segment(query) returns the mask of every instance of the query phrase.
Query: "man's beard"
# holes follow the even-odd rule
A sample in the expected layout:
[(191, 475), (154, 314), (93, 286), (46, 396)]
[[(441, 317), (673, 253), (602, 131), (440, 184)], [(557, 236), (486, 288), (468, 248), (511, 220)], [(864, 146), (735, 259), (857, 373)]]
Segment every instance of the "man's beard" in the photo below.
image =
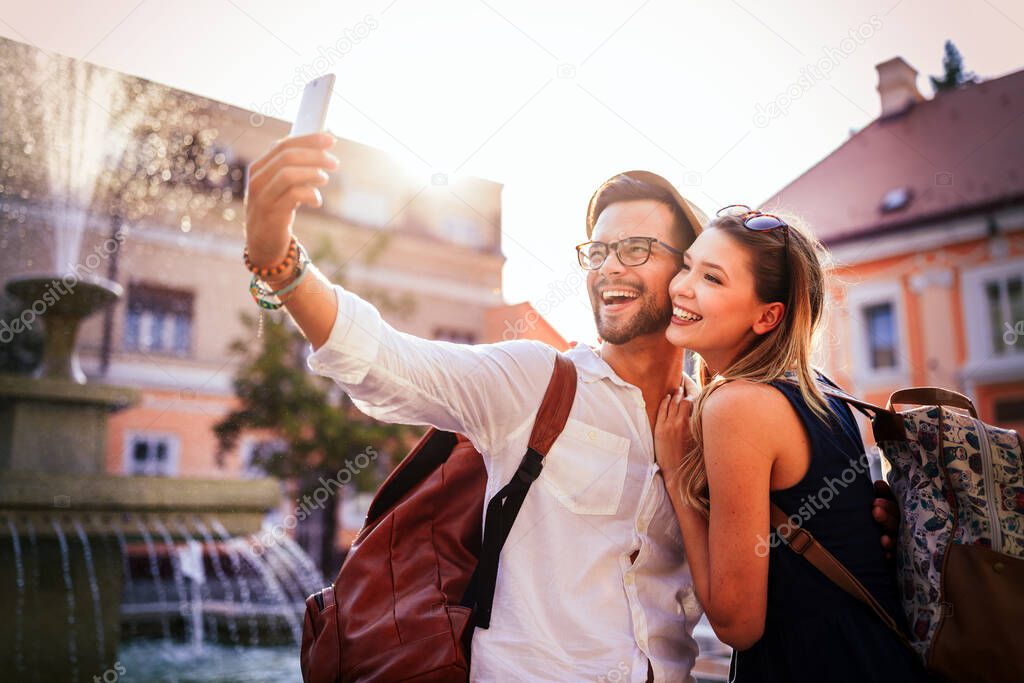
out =
[(594, 310), (595, 323), (600, 337), (603, 341), (613, 344), (624, 344), (638, 337), (658, 333), (664, 333), (671, 321), (672, 311), (670, 304), (659, 308), (658, 302), (648, 298), (645, 294), (641, 294), (641, 308), (631, 319), (614, 324), (602, 321), (601, 310), (602, 303), (600, 297), (597, 298)]

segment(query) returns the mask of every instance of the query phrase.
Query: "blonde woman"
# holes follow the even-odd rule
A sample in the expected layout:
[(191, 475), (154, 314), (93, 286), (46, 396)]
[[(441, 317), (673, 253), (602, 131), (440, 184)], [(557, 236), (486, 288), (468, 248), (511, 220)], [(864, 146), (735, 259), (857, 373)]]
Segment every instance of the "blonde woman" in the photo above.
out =
[(874, 494), (857, 425), (845, 404), (823, 394), (809, 359), (815, 332), (821, 320), (826, 288), (821, 246), (807, 234), (776, 217), (741, 207), (726, 207), (685, 252), (683, 266), (670, 285), (674, 316), (666, 333), (669, 342), (697, 353), (699, 393), (684, 400), (680, 392), (663, 400), (655, 430), (656, 456), (680, 525), (698, 598), (719, 638), (734, 647), (732, 681), (911, 681), (927, 679), (916, 659), (872, 611), (837, 587), (802, 557), (773, 539), (768, 523), (771, 502), (790, 514), (806, 510), (804, 527), (853, 572), (891, 614), (901, 615), (895, 578), (878, 543), (879, 530), (869, 511)]

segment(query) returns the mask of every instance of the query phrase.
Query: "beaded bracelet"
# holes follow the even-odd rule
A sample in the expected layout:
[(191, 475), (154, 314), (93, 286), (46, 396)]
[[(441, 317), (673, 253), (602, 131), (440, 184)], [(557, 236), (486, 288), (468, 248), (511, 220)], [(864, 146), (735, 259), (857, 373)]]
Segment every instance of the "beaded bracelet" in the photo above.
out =
[[(310, 270), (311, 262), (304, 248), (296, 242), (298, 262), (296, 267), (297, 277), (285, 287), (277, 291), (273, 291), (262, 285), (258, 276), (254, 274), (250, 282), (250, 293), (256, 302), (262, 309), (271, 310), (279, 310), (284, 304), (286, 299), (284, 297), (295, 290)], [(269, 297), (277, 298), (278, 302), (270, 301)]]
[(243, 257), (246, 267), (255, 275), (264, 280), (270, 276), (277, 276), (287, 271), (298, 257), (298, 243), (293, 234), (290, 241), (287, 253), (283, 261), (275, 266), (259, 268), (253, 265), (250, 259), (248, 252), (247, 247), (243, 250)]

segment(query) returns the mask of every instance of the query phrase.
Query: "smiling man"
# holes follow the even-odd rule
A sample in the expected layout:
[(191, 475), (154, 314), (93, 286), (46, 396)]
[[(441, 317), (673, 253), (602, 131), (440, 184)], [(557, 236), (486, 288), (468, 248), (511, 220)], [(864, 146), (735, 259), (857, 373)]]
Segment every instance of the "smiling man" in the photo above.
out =
[[(594, 194), (587, 216), (588, 243), (578, 248), (603, 345), (596, 350), (581, 344), (568, 352), (580, 379), (567, 427), (548, 453), (538, 484), (531, 488), (501, 555), (490, 629), (475, 631), (472, 648), (472, 681), (565, 681), (570, 680), (687, 681), (698, 649), (691, 633), (700, 615), (684, 559), (681, 537), (654, 458), (652, 429), (661, 397), (679, 387), (683, 354), (663, 336), (671, 316), (667, 285), (678, 270), (681, 255), (706, 219), (662, 177), (640, 171), (612, 177)], [(553, 368), (555, 350), (532, 340), (468, 346), (425, 340), (396, 332), (370, 304), (326, 279), (314, 266), (286, 299), (286, 307), (315, 350), (308, 361), (311, 370), (334, 379), (365, 413), (385, 421), (428, 425), (465, 434), (483, 455), (488, 473), (488, 499), (511, 478), (526, 448), (529, 432)], [(256, 267), (280, 265), (288, 255), (295, 210), (299, 205), (320, 206), (319, 190), (338, 163), (328, 152), (331, 136), (316, 135), (283, 140), (251, 166), (246, 208), (246, 238), (250, 261)], [(293, 278), (294, 265), (266, 278), (273, 291), (286, 287)]]

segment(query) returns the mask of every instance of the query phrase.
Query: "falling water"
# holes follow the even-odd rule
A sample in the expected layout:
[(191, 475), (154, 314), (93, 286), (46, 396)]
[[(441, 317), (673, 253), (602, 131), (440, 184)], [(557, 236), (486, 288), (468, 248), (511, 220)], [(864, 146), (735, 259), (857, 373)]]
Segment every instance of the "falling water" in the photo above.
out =
[[(161, 605), (165, 604), (167, 599), (162, 582), (157, 558), (151, 535), (141, 519), (136, 518), (136, 524), (141, 534), (148, 553), (150, 569), (155, 585), (158, 601)], [(165, 640), (170, 638), (170, 629), (168, 619), (163, 609), (160, 609), (161, 623)]]
[[(134, 583), (131, 570), (129, 553), (126, 540), (119, 520), (113, 525), (121, 556), (123, 579), (125, 587), (124, 598), (124, 602), (128, 603), (137, 600)], [(137, 622), (133, 618), (130, 622), (131, 634), (136, 636), (137, 632)]]
[[(27, 535), (29, 540), (29, 563), (32, 568), (32, 582), (30, 589), (33, 595), (38, 594), (40, 583), (40, 567), (38, 547), (36, 531), (30, 518), (25, 521)], [(40, 640), (35, 638), (30, 639), (31, 657), (31, 661), (38, 661)], [(39, 681), (39, 672), (38, 668), (33, 668), (33, 681)]]
[(74, 592), (71, 574), (69, 553), (66, 539), (58, 520), (52, 518), (51, 523), (56, 533), (60, 548), (63, 576), (68, 607), (68, 627), (69, 641), (68, 645), (69, 661), (73, 673), (72, 680), (78, 680), (78, 663), (75, 621), (75, 605)]
[[(193, 523), (198, 530), (209, 550), (215, 574), (224, 594), (224, 599), (229, 603), (234, 602), (234, 593), (231, 588), (225, 572), (219, 549), (206, 526), (198, 519), (194, 519)], [(234, 615), (229, 610), (226, 614), (231, 643), (237, 647), (241, 647), (240, 640)]]
[(15, 561), (16, 581), (17, 588), (15, 634), (16, 669), (19, 674), (25, 673), (25, 666), (23, 648), (23, 625), (24, 619), (25, 585), (24, 568), (20, 541), (15, 523), (12, 518), (8, 517), (7, 524), (11, 534)]
[(284, 534), (280, 540), (281, 546), (296, 559), (304, 571), (303, 576), (307, 579), (305, 592), (307, 596), (323, 588), (325, 582), (318, 569), (309, 557), (298, 545), (291, 536)]
[(217, 518), (211, 518), (210, 525), (228, 551), (233, 571), (236, 580), (244, 609), (249, 614), (250, 638), (250, 645), (258, 645), (258, 624), (253, 607), (250, 582), (248, 576), (244, 575), (238, 550), (230, 544), (230, 536), (225, 528)]
[[(291, 631), (296, 644), (301, 641), (301, 629), (294, 605), (290, 603), (276, 577), (273, 573), (269, 571), (266, 564), (248, 555), (243, 555), (260, 575), (268, 589), (282, 607), (284, 616)], [(241, 539), (232, 539), (234, 543), (245, 542)]]
[[(60, 273), (71, 272), (79, 257), (82, 239), (99, 176), (105, 167), (110, 165), (109, 157), (112, 151), (125, 148), (132, 134), (133, 118), (141, 115), (141, 106), (125, 106), (126, 92), (122, 76), (116, 72), (96, 68), (86, 62), (66, 59), (58, 56), (40, 55), (37, 59), (39, 74), (50, 94), (39, 99), (46, 137), (40, 141), (50, 183), (50, 197), (55, 225), (54, 265)], [(120, 111), (116, 118), (112, 111)]]
[(206, 583), (206, 579), (202, 545), (189, 536), (184, 546), (179, 549), (177, 553), (181, 572), (190, 579), (191, 599), (191, 619), (190, 624), (193, 653), (198, 654), (203, 651), (204, 625), (204, 617), (201, 590)]
[(156, 517), (154, 524), (166, 547), (171, 564), (175, 586), (179, 601), (179, 612), (185, 625), (186, 633), (186, 640), (190, 640), (192, 635), (189, 631), (192, 623), (189, 618), (194, 608), (186, 592), (186, 588), (176, 547), (165, 525), (160, 519)]
[(99, 655), (99, 661), (103, 661), (105, 653), (104, 633), (100, 595), (98, 582), (96, 577), (91, 548), (90, 544), (79, 520), (75, 517), (73, 523), (75, 530), (83, 549), (88, 581), (93, 602), (97, 644)]
[(275, 572), (282, 580), (282, 586), (289, 582), (294, 589), (294, 597), (299, 604), (303, 603), (307, 595), (301, 580), (301, 573), (298, 572), (290, 555), (287, 555), (277, 543), (272, 543), (266, 550), (263, 557), (267, 558), (268, 564), (273, 563), (277, 565)]

